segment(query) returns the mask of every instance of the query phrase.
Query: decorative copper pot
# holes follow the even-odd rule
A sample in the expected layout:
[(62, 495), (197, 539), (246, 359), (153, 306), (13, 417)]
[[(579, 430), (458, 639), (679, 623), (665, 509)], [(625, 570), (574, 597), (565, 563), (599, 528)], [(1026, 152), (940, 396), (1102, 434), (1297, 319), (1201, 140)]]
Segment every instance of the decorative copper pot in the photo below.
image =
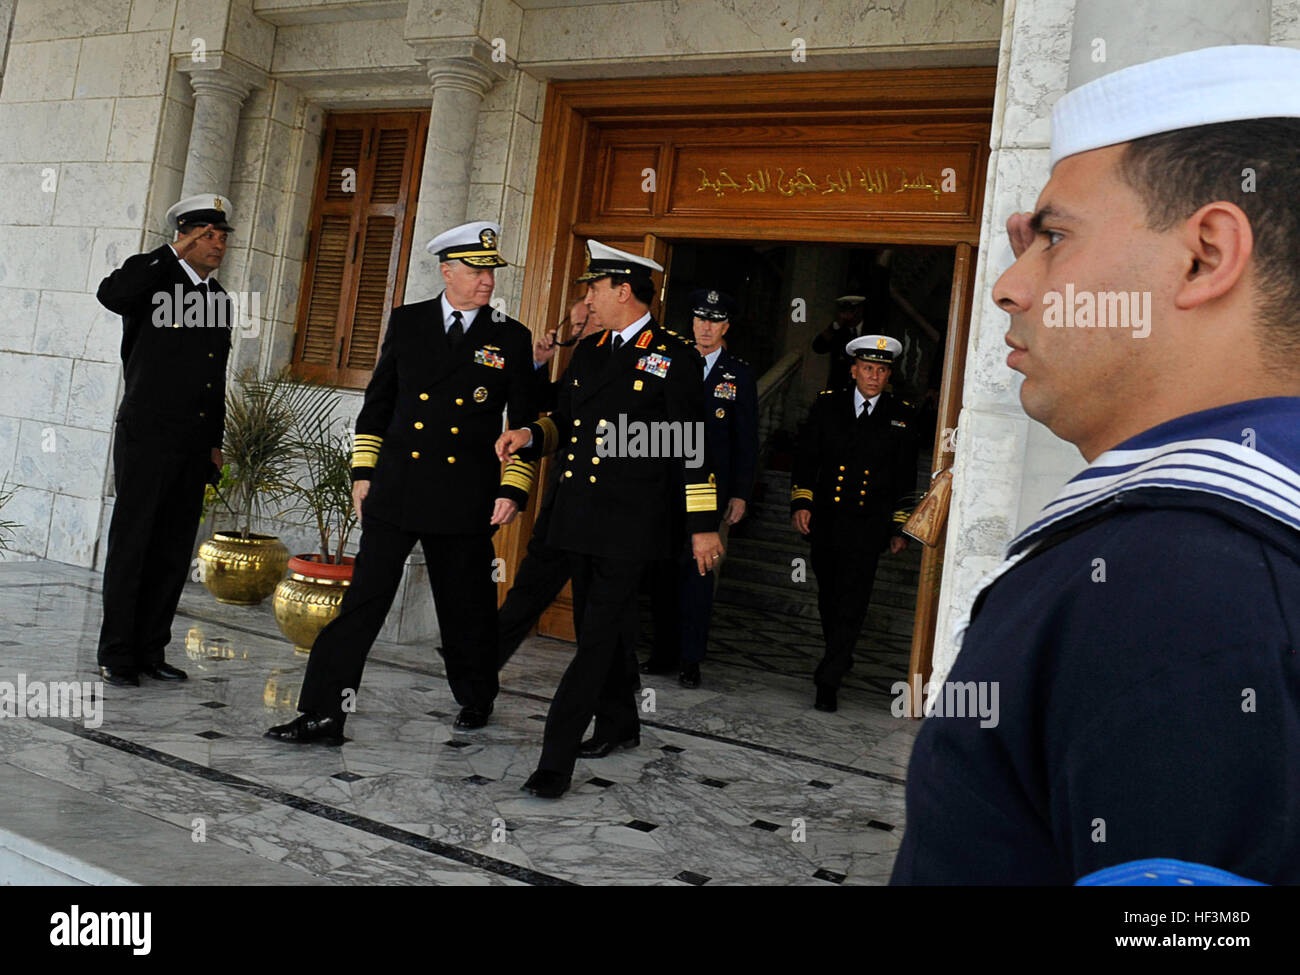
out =
[(314, 555), (294, 556), (288, 563), (289, 574), (275, 589), (273, 604), (276, 620), (282, 632), (294, 645), (298, 652), (309, 653), (318, 634), (337, 615), (352, 576), (354, 557), (344, 557), (342, 563), (323, 563)]
[(258, 605), (273, 592), (277, 584), (284, 575), (289, 558), (288, 550), (276, 537), (252, 533), (247, 539), (236, 532), (216, 532), (213, 537), (200, 546), (198, 556), (200, 580), (219, 602), (240, 605)]

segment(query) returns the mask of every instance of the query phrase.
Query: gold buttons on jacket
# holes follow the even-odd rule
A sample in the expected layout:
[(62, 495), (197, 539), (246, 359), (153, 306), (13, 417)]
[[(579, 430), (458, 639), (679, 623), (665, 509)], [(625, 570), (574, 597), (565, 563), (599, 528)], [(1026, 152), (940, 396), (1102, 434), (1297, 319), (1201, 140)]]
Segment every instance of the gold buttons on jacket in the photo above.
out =
[(206, 417), (206, 413), (202, 411), (198, 414), (200, 418), (204, 418)]
[(600, 458), (593, 456), (591, 459), (591, 463), (594, 465), (598, 465), (600, 462)]
[(575, 437), (571, 437), (571, 443), (577, 443), (579, 438)]
[(566, 470), (563, 475), (567, 478), (573, 477), (572, 476), (572, 471)]
[[(604, 442), (602, 437), (596, 437), (594, 442), (598, 445), (600, 445)], [(576, 437), (575, 440), (576, 442)]]
[(209, 389), (213, 388), (211, 383), (207, 383), (206, 385), (205, 383), (205, 388)]
[(596, 483), (597, 479), (593, 474), (589, 479), (591, 483)]
[(459, 428), (454, 426), (450, 428), (450, 434), (457, 435), (459, 432)]
[(574, 454), (571, 453), (567, 455), (567, 459), (571, 461), (574, 460)]
[(866, 490), (861, 490), (859, 494), (864, 496), (867, 493)]
[(837, 481), (843, 481), (844, 479), (843, 475), (839, 475), (838, 477), (837, 475)]
[(425, 393), (418, 394), (421, 401), (427, 401), (429, 398), (429, 394)]
[(421, 421), (415, 421), (413, 425), (415, 430), (422, 430), (424, 425)]
[(837, 503), (841, 500), (839, 496), (835, 496), (834, 501)]
[(212, 353), (207, 353), (209, 359), (214, 358), (214, 354)]
[(447, 464), (453, 464), (456, 462), (456, 458), (453, 456), (447, 456)]
[(455, 398), (455, 405), (459, 406), (463, 405), (464, 401), (463, 398)]
[(575, 418), (573, 421), (573, 426), (576, 427), (580, 426), (580, 419)]
[(842, 465), (838, 467), (840, 471), (845, 471), (846, 467)]
[(419, 451), (411, 451), (411, 459), (419, 459), (420, 455)]

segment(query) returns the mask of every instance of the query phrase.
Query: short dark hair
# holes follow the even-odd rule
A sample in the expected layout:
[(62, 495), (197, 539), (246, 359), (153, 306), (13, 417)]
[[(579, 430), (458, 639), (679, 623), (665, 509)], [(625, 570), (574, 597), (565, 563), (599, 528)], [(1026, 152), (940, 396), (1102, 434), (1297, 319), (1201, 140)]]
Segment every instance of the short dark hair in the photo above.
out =
[(1294, 368), (1300, 353), (1300, 118), (1264, 118), (1203, 125), (1140, 138), (1128, 144), (1119, 163), (1119, 175), (1144, 199), (1148, 227), (1165, 232), (1210, 202), (1227, 201), (1240, 207), (1249, 220), (1254, 240), (1253, 260), (1261, 287), (1256, 312), (1276, 362)]
[(611, 288), (616, 288), (625, 283), (630, 285), (633, 296), (641, 303), (648, 307), (652, 304), (654, 297), (654, 284), (652, 279), (641, 275), (634, 276), (621, 274), (609, 275)]

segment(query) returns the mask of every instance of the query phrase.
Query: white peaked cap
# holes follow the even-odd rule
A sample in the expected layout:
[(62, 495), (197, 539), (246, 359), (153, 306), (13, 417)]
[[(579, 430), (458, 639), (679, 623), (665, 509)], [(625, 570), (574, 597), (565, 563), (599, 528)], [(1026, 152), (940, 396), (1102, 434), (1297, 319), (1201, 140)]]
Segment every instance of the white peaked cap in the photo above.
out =
[(1056, 101), (1052, 114), (1051, 166), (1071, 155), (1156, 134), (1203, 125), (1259, 118), (1300, 117), (1300, 50), (1268, 45), (1228, 45), (1190, 51), (1121, 69), (1074, 89)]

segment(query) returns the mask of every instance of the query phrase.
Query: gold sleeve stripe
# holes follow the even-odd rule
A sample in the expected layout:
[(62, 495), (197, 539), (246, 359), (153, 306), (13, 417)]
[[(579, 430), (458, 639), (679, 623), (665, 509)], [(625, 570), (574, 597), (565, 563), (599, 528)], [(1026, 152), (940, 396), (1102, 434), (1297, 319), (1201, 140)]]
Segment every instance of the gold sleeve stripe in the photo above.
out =
[(501, 480), (502, 485), (516, 488), (526, 493), (530, 493), (536, 472), (536, 464), (512, 458), (506, 467)]
[(893, 522), (900, 524), (905, 523), (910, 515), (910, 512), (903, 510), (894, 511), (893, 518)]
[(717, 510), (716, 487), (712, 477), (709, 482), (697, 484), (686, 484), (685, 491), (686, 509), (688, 513), (695, 512), (708, 512)]
[(542, 453), (549, 454), (555, 451), (559, 439), (558, 430), (553, 420), (549, 417), (542, 417), (537, 422), (543, 433), (543, 438)]
[(800, 488), (795, 487), (791, 493), (791, 501), (804, 500), (813, 501), (813, 494), (812, 489)]
[(382, 437), (375, 435), (355, 434), (351, 467), (373, 467), (377, 465), (378, 457), (382, 442)]

